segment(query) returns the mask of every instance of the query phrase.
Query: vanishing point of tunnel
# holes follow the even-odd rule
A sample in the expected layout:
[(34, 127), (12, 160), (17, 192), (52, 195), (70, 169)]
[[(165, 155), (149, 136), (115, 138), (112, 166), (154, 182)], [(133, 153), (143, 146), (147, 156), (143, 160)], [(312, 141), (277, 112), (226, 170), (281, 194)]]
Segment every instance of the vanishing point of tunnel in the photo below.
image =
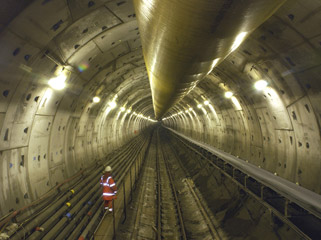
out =
[[(321, 0), (54, 0), (2, 0), (0, 7), (0, 240), (11, 239), (207, 239), (321, 239)], [(114, 180), (118, 190), (114, 192), (108, 212), (104, 207), (105, 188), (114, 184), (104, 180), (107, 172)]]

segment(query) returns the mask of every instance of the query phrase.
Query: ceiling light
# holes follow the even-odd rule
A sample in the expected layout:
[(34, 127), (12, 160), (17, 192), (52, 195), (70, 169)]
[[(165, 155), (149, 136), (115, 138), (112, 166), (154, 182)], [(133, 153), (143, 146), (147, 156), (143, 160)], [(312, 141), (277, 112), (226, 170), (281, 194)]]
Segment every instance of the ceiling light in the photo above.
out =
[(190, 108), (189, 107), (189, 111), (192, 111), (194, 109)]
[(66, 87), (65, 80), (67, 79), (66, 75), (62, 73), (58, 76), (54, 78), (51, 78), (48, 82), (49, 86), (54, 89), (57, 90), (61, 90)]
[(100, 98), (97, 96), (96, 95), (93, 99), (93, 102), (96, 103), (100, 102)]
[(198, 104), (197, 106), (198, 108), (202, 108), (202, 104)]
[(124, 107), (121, 107), (120, 109), (123, 113), (126, 109)]
[(187, 113), (188, 113), (188, 110), (184, 111)]
[(131, 113), (131, 110), (129, 109), (128, 108), (127, 113)]
[(204, 100), (204, 105), (208, 105), (209, 103), (209, 101), (207, 99), (205, 102)]
[(116, 106), (117, 105), (115, 101), (111, 101), (110, 103), (109, 101), (109, 105), (111, 109), (114, 109)]
[(254, 86), (257, 90), (261, 91), (259, 90), (262, 90), (266, 88), (268, 84), (267, 81), (263, 80), (258, 80), (260, 81), (255, 82)]
[(233, 93), (229, 91), (227, 92), (225, 92), (225, 97), (227, 98), (231, 98), (233, 95)]

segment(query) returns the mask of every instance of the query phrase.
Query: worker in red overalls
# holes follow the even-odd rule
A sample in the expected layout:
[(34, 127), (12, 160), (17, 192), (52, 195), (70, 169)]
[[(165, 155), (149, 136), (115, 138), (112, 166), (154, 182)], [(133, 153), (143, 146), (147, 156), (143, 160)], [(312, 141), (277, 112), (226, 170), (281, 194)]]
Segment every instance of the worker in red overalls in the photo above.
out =
[(111, 175), (111, 172), (112, 170), (110, 166), (107, 166), (104, 171), (104, 175), (101, 176), (100, 184), (103, 186), (103, 193), (104, 207), (105, 211), (113, 212), (112, 200), (117, 198), (116, 197), (117, 189), (116, 184), (113, 179)]

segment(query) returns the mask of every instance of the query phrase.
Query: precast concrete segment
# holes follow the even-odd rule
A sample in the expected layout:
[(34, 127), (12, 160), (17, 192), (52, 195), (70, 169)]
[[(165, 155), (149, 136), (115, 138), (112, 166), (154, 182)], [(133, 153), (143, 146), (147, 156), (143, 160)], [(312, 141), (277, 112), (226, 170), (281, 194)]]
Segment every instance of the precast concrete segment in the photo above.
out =
[(279, 193), (291, 201), (296, 203), (316, 216), (321, 218), (321, 195), (315, 193), (309, 190), (277, 176), (263, 169), (257, 167), (245, 161), (238, 158), (206, 144), (198, 142), (183, 135), (171, 129), (168, 129), (183, 138), (198, 145), (223, 159), (236, 168), (241, 170), (249, 176), (254, 178), (266, 186), (267, 186)]
[[(234, 183), (220, 171), (211, 165), (209, 160), (210, 156), (205, 154), (200, 156), (192, 147), (187, 146), (182, 142), (176, 139), (171, 135), (167, 133), (167, 138), (171, 144), (172, 149), (174, 150), (181, 166), (188, 178), (184, 180), (184, 188), (188, 188), (185, 191), (179, 190), (180, 193), (185, 196), (184, 192), (189, 189), (187, 183), (191, 183), (195, 192), (200, 199), (203, 206), (208, 206), (205, 211), (208, 214), (212, 212), (215, 216), (209, 216), (217, 230), (219, 234), (223, 239), (246, 238), (261, 238), (263, 234), (266, 239), (273, 239), (277, 238), (284, 239), (301, 239), (296, 232), (290, 229), (288, 225), (284, 224), (278, 225), (273, 225), (273, 218), (269, 211), (265, 211), (265, 207), (247, 195), (238, 185)], [(188, 229), (192, 235), (199, 236), (194, 230), (196, 224), (187, 220), (191, 215), (198, 219), (203, 219), (202, 214), (192, 214), (197, 208), (190, 202), (188, 210), (183, 212), (187, 215), (186, 224), (189, 223)], [(189, 194), (192, 199), (183, 198), (184, 201), (195, 202), (191, 194)], [(175, 171), (178, 175), (179, 175), (179, 171)]]
[(166, 0), (162, 1), (146, 0), (134, 0), (135, 11), (137, 15), (143, 49), (144, 57), (152, 91), (153, 103), (156, 118), (159, 119), (176, 103), (192, 90), (201, 79), (213, 70), (214, 67), (221, 62), (242, 43), (244, 39), (273, 14), (285, 1), (252, 0), (240, 1), (222, 1), (202, 0), (176, 1)]
[[(40, 238), (47, 239), (66, 239), (72, 232), (72, 236), (80, 235), (81, 231), (75, 226), (81, 222), (82, 224), (89, 223), (94, 226), (98, 223), (92, 223), (92, 215), (96, 214), (97, 210), (100, 213), (102, 202), (99, 181), (101, 173), (104, 168), (101, 164), (108, 164), (113, 166), (115, 175), (120, 177), (115, 179), (121, 183), (122, 181), (122, 174), (127, 173), (123, 170), (129, 165), (123, 162), (132, 163), (139, 159), (140, 151), (144, 152), (148, 140), (143, 133), (124, 146), (123, 151), (114, 152), (114, 154), (103, 160), (100, 165), (95, 165), (91, 171), (88, 171), (76, 182), (75, 187), (58, 198), (49, 203), (47, 207), (36, 212), (23, 222), (19, 222), (19, 229), (16, 229), (17, 233), (10, 237), (14, 239), (36, 239)], [(84, 216), (87, 221), (80, 221)]]
[[(237, 158), (221, 151), (216, 151), (211, 147), (203, 143), (198, 142), (194, 140), (192, 141), (184, 135), (180, 134), (182, 140), (175, 136), (182, 144), (186, 150), (196, 154), (208, 165), (215, 168), (219, 173), (232, 181), (236, 186), (240, 187), (263, 206), (268, 209), (298, 234), (305, 239), (313, 239), (320, 234), (321, 219), (318, 212), (318, 200), (320, 196), (306, 189), (273, 175), (265, 170), (261, 172), (259, 167), (255, 170), (256, 167), (243, 161), (238, 160)], [(308, 196), (303, 195), (308, 193)]]

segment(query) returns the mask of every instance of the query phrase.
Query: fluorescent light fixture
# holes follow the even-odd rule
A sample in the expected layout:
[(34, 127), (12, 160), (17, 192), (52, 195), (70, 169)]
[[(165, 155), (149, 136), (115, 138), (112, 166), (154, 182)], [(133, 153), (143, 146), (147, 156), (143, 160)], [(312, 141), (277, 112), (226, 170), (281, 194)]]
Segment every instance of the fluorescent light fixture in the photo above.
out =
[(126, 109), (123, 107), (120, 108), (121, 112), (124, 112)]
[(204, 105), (208, 105), (209, 103), (209, 101), (207, 99), (205, 102), (204, 100)]
[(49, 86), (54, 89), (57, 90), (61, 90), (66, 87), (65, 81), (67, 78), (65, 74), (61, 73), (60, 75), (54, 78), (51, 78), (48, 82)]
[(192, 111), (194, 109), (190, 108), (189, 107), (189, 111)]
[(229, 91), (225, 92), (225, 97), (227, 98), (231, 98), (233, 95), (233, 93)]
[(100, 102), (100, 98), (97, 96), (96, 95), (93, 99), (93, 102), (96, 103)]
[(198, 108), (202, 108), (202, 104), (198, 104), (197, 106)]
[(268, 84), (267, 81), (263, 80), (258, 80), (260, 81), (256, 81), (254, 85), (255, 88), (260, 91), (265, 89), (266, 88)]
[(129, 109), (128, 108), (127, 113), (131, 113), (131, 110)]
[(188, 113), (188, 110), (186, 110), (185, 113)]
[(115, 101), (111, 101), (110, 103), (109, 101), (109, 105), (111, 109), (114, 109), (117, 105)]

